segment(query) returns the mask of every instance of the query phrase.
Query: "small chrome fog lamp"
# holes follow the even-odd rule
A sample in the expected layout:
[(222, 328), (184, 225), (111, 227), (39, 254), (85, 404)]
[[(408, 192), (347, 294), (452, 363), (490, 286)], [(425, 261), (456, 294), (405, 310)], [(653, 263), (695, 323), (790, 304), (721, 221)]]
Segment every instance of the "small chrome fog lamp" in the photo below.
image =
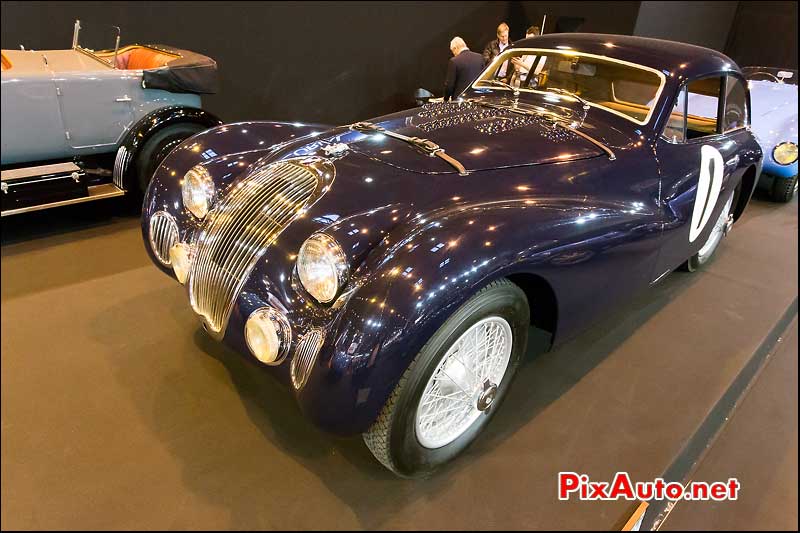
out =
[(278, 365), (286, 358), (291, 342), (291, 328), (287, 319), (283, 314), (271, 307), (262, 307), (253, 312), (247, 320), (245, 327), (245, 337), (248, 347), (253, 355), (261, 362), (270, 365)]

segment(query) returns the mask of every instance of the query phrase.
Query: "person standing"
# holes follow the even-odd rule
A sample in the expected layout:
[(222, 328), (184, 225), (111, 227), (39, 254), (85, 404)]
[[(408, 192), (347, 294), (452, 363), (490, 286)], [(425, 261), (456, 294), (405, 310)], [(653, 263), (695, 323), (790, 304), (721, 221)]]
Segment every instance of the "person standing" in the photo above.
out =
[(444, 97), (444, 101), (448, 101), (462, 92), (478, 77), (483, 70), (484, 66), (482, 56), (474, 52), (470, 51), (465, 42), (462, 38), (457, 36), (452, 39), (450, 43), (450, 49), (453, 56), (449, 61), (445, 83)]
[[(524, 79), (527, 86), (530, 82), (527, 81), (528, 75), (533, 66), (535, 55), (523, 55), (523, 56), (512, 58), (511, 61), (515, 71), (514, 75), (516, 79), (516, 85), (512, 81), (512, 85), (518, 86)], [(525, 38), (527, 39), (541, 35), (540, 27), (536, 26), (530, 26), (526, 32)], [(538, 75), (544, 63), (544, 57), (540, 61), (534, 73)]]
[[(509, 40), (509, 26), (504, 22), (498, 26), (496, 31), (497, 39), (489, 42), (484, 49), (483, 54), (484, 66), (488, 66), (492, 61), (510, 45)], [(505, 62), (496, 73), (496, 78), (506, 78), (510, 74), (508, 62)]]

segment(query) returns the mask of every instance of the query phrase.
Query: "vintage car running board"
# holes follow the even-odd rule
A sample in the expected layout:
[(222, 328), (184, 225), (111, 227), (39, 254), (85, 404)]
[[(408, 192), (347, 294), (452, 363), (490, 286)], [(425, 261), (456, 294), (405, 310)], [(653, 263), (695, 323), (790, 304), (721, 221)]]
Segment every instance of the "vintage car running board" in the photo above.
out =
[(80, 172), (81, 168), (74, 163), (70, 162), (61, 163), (20, 168), (9, 170), (3, 170), (0, 174), (0, 180), (4, 181), (13, 180), (43, 176), (76, 172)]
[(125, 191), (112, 184), (108, 183), (88, 187), (88, 195), (83, 197), (20, 208), (2, 211), (0, 216), (4, 217), (23, 213), (37, 211), (62, 206), (120, 196), (124, 195)]

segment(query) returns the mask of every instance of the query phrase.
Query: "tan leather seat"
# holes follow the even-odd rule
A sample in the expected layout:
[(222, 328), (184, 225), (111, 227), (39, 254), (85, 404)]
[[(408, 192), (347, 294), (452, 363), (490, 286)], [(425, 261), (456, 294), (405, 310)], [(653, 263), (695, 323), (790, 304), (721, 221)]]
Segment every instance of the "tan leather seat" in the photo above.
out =
[[(116, 58), (116, 68), (124, 70), (141, 70), (158, 68), (162, 67), (179, 56), (167, 53), (163, 53), (146, 47), (133, 45), (123, 48), (118, 54)], [(105, 52), (97, 55), (106, 58), (111, 59), (113, 52)]]
[(127, 65), (128, 70), (150, 69), (162, 67), (175, 58), (173, 55), (161, 53), (157, 51), (146, 48), (136, 48), (131, 50)]

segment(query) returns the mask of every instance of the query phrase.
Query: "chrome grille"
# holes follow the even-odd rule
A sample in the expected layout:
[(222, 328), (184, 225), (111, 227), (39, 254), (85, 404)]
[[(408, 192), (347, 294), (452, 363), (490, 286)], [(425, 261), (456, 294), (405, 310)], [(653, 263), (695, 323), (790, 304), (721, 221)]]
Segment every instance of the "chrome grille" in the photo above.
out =
[(310, 331), (299, 340), (296, 352), (292, 361), (290, 371), (292, 381), (296, 389), (300, 389), (305, 385), (317, 356), (324, 342), (324, 333), (320, 329), (315, 329)]
[(158, 260), (165, 266), (170, 266), (170, 260), (169, 253), (172, 246), (178, 242), (179, 234), (177, 224), (173, 216), (165, 211), (158, 211), (151, 216), (149, 227), (149, 237), (152, 251)]
[(285, 227), (308, 203), (317, 185), (317, 176), (302, 164), (294, 162), (279, 162), (256, 171), (231, 189), (220, 203), (209, 213), (207, 223), (199, 236), (189, 281), (189, 293), (192, 307), (203, 319), (211, 335), (221, 336), (224, 331), (232, 305), (251, 268)]
[(124, 146), (120, 146), (117, 152), (112, 175), (113, 182), (119, 189), (125, 189), (124, 184), (124, 173), (129, 161), (129, 154), (127, 150)]

